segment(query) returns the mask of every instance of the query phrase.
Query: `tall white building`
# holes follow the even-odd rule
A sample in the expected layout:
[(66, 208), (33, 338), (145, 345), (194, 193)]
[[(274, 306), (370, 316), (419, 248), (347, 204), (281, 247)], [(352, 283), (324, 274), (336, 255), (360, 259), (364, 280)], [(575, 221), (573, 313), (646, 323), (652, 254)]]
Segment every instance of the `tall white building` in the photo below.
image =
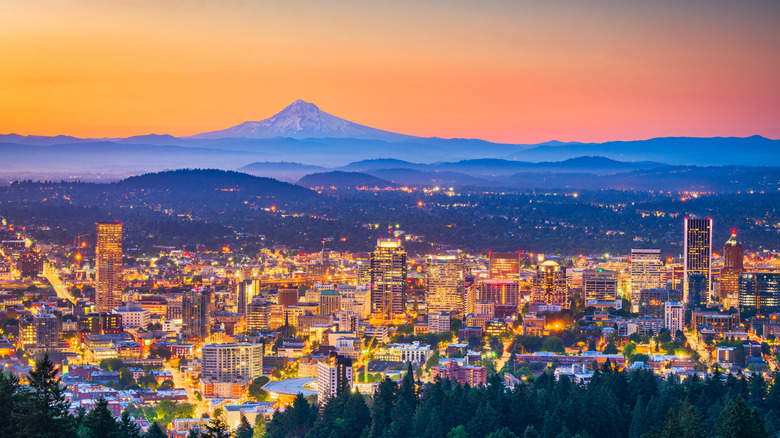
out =
[(215, 381), (226, 382), (233, 382), (240, 378), (254, 378), (262, 376), (263, 370), (263, 358), (264, 344), (230, 343), (228, 344), (203, 344), (202, 349), (202, 376)]
[(631, 249), (631, 258), (629, 266), (630, 270), (630, 280), (631, 302), (632, 312), (638, 312), (640, 297), (640, 291), (648, 289), (664, 288), (664, 271), (660, 253), (660, 249)]
[(664, 327), (670, 330), (673, 337), (677, 330), (684, 331), (685, 323), (685, 308), (683, 304), (677, 301), (666, 301), (664, 308)]
[(325, 361), (319, 362), (317, 366), (317, 385), (318, 403), (322, 406), (331, 397), (337, 396), (341, 390), (349, 390), (353, 383), (353, 373), (352, 360), (348, 358), (340, 356), (334, 356)]

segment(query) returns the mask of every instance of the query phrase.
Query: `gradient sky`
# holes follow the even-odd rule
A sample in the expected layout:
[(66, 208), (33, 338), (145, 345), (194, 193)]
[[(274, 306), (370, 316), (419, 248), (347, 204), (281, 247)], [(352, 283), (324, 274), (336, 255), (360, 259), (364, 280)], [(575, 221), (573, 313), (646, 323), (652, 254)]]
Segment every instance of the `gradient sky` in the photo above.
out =
[(3, 0), (0, 16), (0, 133), (110, 137), (157, 133), (188, 135), (269, 117), (299, 97), (332, 114), (380, 129), (421, 136), (464, 137), (509, 142), (630, 140), (662, 136), (780, 136), (780, 0), (538, 0), (397, 0), (389, 1), (353, 0), (269, 1), (256, 0)]

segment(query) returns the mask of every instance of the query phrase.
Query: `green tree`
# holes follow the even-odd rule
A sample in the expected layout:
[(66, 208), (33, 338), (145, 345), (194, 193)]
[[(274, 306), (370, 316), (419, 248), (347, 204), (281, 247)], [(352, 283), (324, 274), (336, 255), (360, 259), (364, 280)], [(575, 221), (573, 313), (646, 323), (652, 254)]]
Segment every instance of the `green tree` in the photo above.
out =
[(168, 434), (166, 432), (157, 422), (153, 422), (145, 434), (143, 438), (168, 438)]
[(566, 351), (563, 345), (562, 339), (556, 336), (547, 336), (543, 341), (540, 350), (548, 352), (559, 352), (561, 353)]
[(204, 438), (230, 438), (230, 434), (228, 426), (219, 416), (214, 418), (206, 425), (205, 430), (203, 434)]
[(118, 438), (141, 438), (140, 428), (135, 422), (128, 411), (124, 410), (121, 415), (119, 423), (119, 429)]
[(54, 438), (71, 437), (75, 435), (75, 424), (74, 419), (69, 413), (69, 404), (65, 400), (58, 372), (52, 363), (46, 354), (42, 359), (36, 363), (36, 368), (29, 373), (29, 384), (26, 390), (23, 407), (20, 411), (20, 417), (17, 422), (21, 436), (41, 438)]
[(101, 360), (99, 365), (102, 369), (110, 371), (118, 371), (124, 366), (124, 362), (120, 359), (114, 358), (110, 358)]
[(767, 435), (763, 424), (755, 408), (750, 409), (741, 396), (738, 396), (727, 404), (721, 413), (717, 428), (719, 438), (765, 438)]
[(0, 436), (17, 436), (17, 424), (16, 419), (19, 414), (20, 405), (23, 401), (22, 396), (25, 395), (20, 392), (19, 380), (15, 375), (8, 373), (0, 372)]
[(268, 398), (268, 393), (262, 387), (269, 382), (269, 377), (262, 376), (254, 379), (247, 389), (247, 393), (248, 397), (256, 401), (266, 401)]
[(236, 429), (234, 435), (235, 438), (252, 438), (254, 432), (252, 427), (244, 415), (241, 415), (240, 425)]
[(255, 425), (253, 429), (253, 433), (252, 438), (264, 438), (266, 431), (266, 423), (265, 419), (262, 415), (258, 415), (255, 419)]
[(447, 434), (446, 438), (468, 438), (468, 434), (465, 427), (462, 425), (458, 425), (450, 430)]
[(84, 438), (117, 438), (119, 435), (119, 426), (115, 420), (111, 411), (109, 410), (107, 401), (101, 397), (96, 402), (94, 407), (86, 414), (79, 430), (79, 435)]

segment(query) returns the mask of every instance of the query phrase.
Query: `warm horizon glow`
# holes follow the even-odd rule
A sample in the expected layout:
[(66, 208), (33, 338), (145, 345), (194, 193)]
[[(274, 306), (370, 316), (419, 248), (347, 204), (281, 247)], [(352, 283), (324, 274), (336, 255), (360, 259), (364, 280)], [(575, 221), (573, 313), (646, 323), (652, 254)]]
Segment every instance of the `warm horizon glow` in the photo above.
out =
[(372, 2), (350, 0), (286, 2), (147, 0), (120, 2), (85, 0), (9, 0), (0, 16), (0, 96), (0, 133), (118, 137), (156, 133), (183, 136), (230, 127), (244, 121), (268, 118), (298, 98), (317, 104), (322, 110), (357, 123), (409, 135), (474, 138), (511, 143), (629, 140), (671, 136), (764, 136), (780, 139), (780, 55), (780, 1), (678, 0), (521, 1), (493, 0), (482, 2), (455, 0)]

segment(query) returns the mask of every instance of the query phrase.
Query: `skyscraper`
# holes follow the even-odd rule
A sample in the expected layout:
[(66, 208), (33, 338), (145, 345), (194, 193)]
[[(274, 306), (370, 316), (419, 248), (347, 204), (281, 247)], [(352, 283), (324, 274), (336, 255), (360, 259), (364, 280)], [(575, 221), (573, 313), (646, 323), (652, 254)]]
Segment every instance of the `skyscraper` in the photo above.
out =
[(739, 306), (740, 310), (751, 308), (775, 311), (780, 310), (780, 273), (774, 272), (761, 272), (759, 273), (744, 273), (739, 276), (738, 283)]
[(463, 261), (460, 255), (429, 255), (426, 259), (427, 264), (426, 275), (426, 308), (428, 313), (435, 312), (464, 312), (464, 278)]
[(631, 249), (630, 272), (630, 288), (631, 294), (632, 312), (638, 312), (641, 291), (648, 289), (655, 289), (664, 287), (663, 269), (660, 252), (660, 249)]
[(688, 277), (692, 274), (702, 274), (705, 278), (704, 292), (708, 301), (712, 289), (711, 284), (711, 258), (712, 236), (712, 219), (693, 219), (686, 217), (684, 221), (684, 275), (683, 279), (684, 291), (684, 302), (688, 304), (689, 284)]
[(248, 313), (248, 307), (253, 297), (259, 293), (260, 287), (260, 280), (255, 279), (253, 280), (244, 280), (239, 282), (237, 286), (237, 313), (241, 313), (245, 314)]
[(561, 306), (561, 308), (569, 308), (568, 289), (565, 272), (556, 262), (549, 260), (538, 265), (537, 269), (537, 273), (533, 283), (532, 302), (536, 304), (546, 305)]
[(375, 314), (403, 314), (405, 309), (405, 300), (407, 269), (406, 264), (406, 253), (399, 239), (387, 238), (378, 240), (376, 249), (371, 254), (371, 311)]
[(341, 296), (338, 291), (332, 290), (327, 290), (320, 293), (319, 306), (319, 315), (330, 315), (337, 312), (341, 309)]
[(739, 307), (738, 290), (739, 292), (739, 275), (744, 272), (743, 259), (743, 249), (742, 244), (736, 239), (736, 230), (733, 230), (731, 236), (724, 246), (724, 264), (720, 276), (720, 298), (726, 308)]
[(489, 259), (489, 277), (493, 279), (508, 279), (517, 280), (520, 269), (520, 257), (519, 253), (498, 253), (490, 252), (488, 257)]
[(212, 315), (214, 307), (214, 295), (211, 289), (205, 288), (198, 288), (184, 293), (182, 300), (182, 328), (181, 333), (183, 342), (204, 342), (209, 338), (212, 332)]
[(122, 263), (122, 239), (123, 235), (122, 228), (123, 224), (118, 222), (109, 222), (105, 223), (97, 222), (96, 227), (96, 297), (98, 312), (108, 312), (121, 305), (123, 268)]

